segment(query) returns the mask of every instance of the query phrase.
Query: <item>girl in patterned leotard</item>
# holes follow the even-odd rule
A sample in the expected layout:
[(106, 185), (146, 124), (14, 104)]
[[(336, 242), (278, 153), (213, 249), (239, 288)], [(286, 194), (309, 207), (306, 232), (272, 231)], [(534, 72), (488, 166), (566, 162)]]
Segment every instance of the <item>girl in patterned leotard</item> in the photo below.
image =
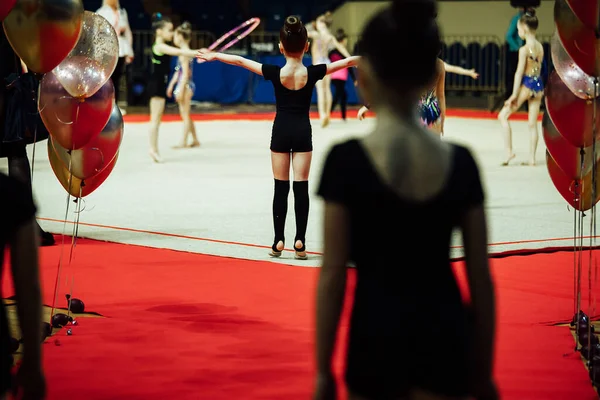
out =
[[(191, 117), (191, 104), (195, 89), (195, 85), (193, 79), (193, 68), (194, 58), (182, 55), (178, 57), (178, 62), (167, 91), (167, 96), (172, 97), (174, 95), (179, 107), (180, 114), (184, 123), (184, 132), (181, 143), (173, 148), (178, 149), (201, 146), (197, 136), (195, 126)], [(184, 22), (175, 31), (174, 40), (174, 44), (182, 50), (190, 50), (189, 44), (191, 39), (192, 28), (190, 22)], [(191, 144), (187, 139), (191, 137)]]
[(508, 120), (511, 114), (518, 110), (524, 102), (528, 101), (529, 111), (528, 121), (530, 136), (530, 147), (529, 162), (522, 165), (535, 165), (536, 161), (535, 155), (538, 141), (538, 119), (541, 103), (544, 93), (544, 88), (541, 76), (541, 69), (544, 52), (542, 44), (535, 37), (539, 22), (534, 9), (529, 9), (522, 16), (517, 25), (519, 36), (525, 40), (525, 45), (519, 49), (519, 60), (514, 82), (513, 93), (506, 102), (498, 117), (503, 129), (506, 157), (502, 165), (506, 166), (515, 156), (512, 146), (512, 131)]
[[(345, 57), (351, 57), (346, 48), (338, 42), (334, 36), (330, 33), (329, 29), (332, 24), (331, 12), (318, 17), (314, 24), (307, 24), (308, 37), (313, 40), (311, 51), (313, 65), (326, 64), (331, 63), (329, 56), (329, 52), (335, 48)], [(324, 79), (318, 82), (316, 87), (317, 91), (318, 109), (322, 127), (327, 127), (329, 124), (333, 98), (331, 88), (331, 78), (327, 75)]]
[[(471, 78), (476, 79), (480, 76), (476, 71), (472, 69), (468, 70), (458, 66), (450, 65), (438, 58), (438, 73), (434, 86), (423, 95), (420, 100), (418, 106), (418, 111), (419, 117), (423, 125), (431, 129), (442, 136), (445, 117), (445, 72), (473, 77)], [(358, 117), (361, 121), (365, 115), (370, 106), (366, 105), (359, 110)]]

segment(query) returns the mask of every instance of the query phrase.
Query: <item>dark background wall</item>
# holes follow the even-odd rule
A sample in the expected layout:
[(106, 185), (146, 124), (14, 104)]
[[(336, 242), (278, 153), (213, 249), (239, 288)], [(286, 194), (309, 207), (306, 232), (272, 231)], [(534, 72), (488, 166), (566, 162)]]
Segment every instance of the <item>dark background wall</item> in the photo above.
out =
[[(121, 6), (128, 11), (131, 27), (135, 30), (145, 30), (150, 28), (151, 15), (155, 12), (161, 12), (172, 17), (175, 23), (185, 20), (191, 22), (196, 30), (205, 30), (217, 33), (225, 32), (251, 17), (259, 17), (264, 21), (262, 29), (269, 31), (279, 30), (283, 18), (288, 15), (300, 15), (305, 22), (328, 10), (331, 10), (342, 4), (344, 0), (303, 0), (297, 1), (287, 0), (120, 0)], [(101, 6), (103, 0), (83, 0), (86, 10), (94, 11)]]

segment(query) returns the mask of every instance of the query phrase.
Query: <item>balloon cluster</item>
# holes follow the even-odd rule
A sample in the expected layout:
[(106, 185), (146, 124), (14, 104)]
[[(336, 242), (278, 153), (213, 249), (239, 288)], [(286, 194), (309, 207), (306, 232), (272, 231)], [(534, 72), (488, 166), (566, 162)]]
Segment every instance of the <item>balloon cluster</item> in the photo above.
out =
[[(81, 0), (0, 0), (0, 20), (9, 43), (31, 74), (21, 75), (20, 81), (34, 77), (40, 80), (37, 92), (37, 111), (42, 122), (49, 134), (48, 147), (48, 156), (53, 172), (69, 195), (79, 199), (91, 194), (105, 181), (114, 169), (123, 135), (123, 118), (115, 100), (115, 90), (111, 78), (119, 60), (119, 44), (117, 35), (111, 24), (104, 18), (96, 13), (85, 11)], [(44, 323), (44, 339), (52, 333), (52, 328), (69, 327), (67, 334), (72, 334), (70, 326), (78, 324), (71, 316), (71, 312), (83, 313), (85, 303), (67, 294), (68, 314), (54, 313), (54, 303), (50, 323)], [(13, 341), (12, 346), (15, 351), (19, 346), (19, 341)], [(19, 103), (16, 108), (23, 108), (28, 105)], [(27, 103), (29, 99), (23, 99), (22, 103)]]
[(564, 199), (578, 211), (588, 211), (600, 200), (600, 191), (596, 178), (600, 154), (593, 146), (597, 137), (595, 126), (596, 115), (600, 116), (600, 102), (596, 101), (599, 95), (598, 80), (600, 73), (600, 42), (596, 37), (598, 26), (598, 0), (555, 0), (555, 16), (556, 30), (551, 43), (551, 55), (555, 70), (550, 74), (546, 94), (546, 106), (547, 112), (543, 120), (544, 139), (547, 147), (547, 167), (553, 183)]
[(0, 15), (7, 38), (15, 52), (34, 74), (42, 75), (38, 97), (38, 108), (41, 119), (50, 135), (48, 142), (48, 155), (52, 169), (60, 183), (69, 194), (77, 198), (85, 197), (94, 191), (107, 179), (115, 166), (123, 132), (123, 119), (115, 100), (115, 89), (110, 78), (117, 65), (119, 53), (118, 37), (112, 25), (100, 15), (84, 10), (82, 0), (15, 0), (1, 3)]
[[(600, 170), (600, 154), (597, 141), (600, 136), (598, 130), (598, 118), (600, 114), (600, 0), (556, 0), (554, 12), (556, 31), (551, 42), (551, 55), (555, 70), (550, 74), (546, 96), (546, 114), (543, 120), (544, 139), (547, 147), (547, 166), (552, 182), (565, 200), (575, 209), (579, 211), (579, 218), (575, 218), (575, 240), (580, 244), (575, 253), (575, 315), (571, 323), (575, 328), (582, 355), (588, 362), (590, 377), (594, 386), (600, 387), (600, 342), (589, 317), (580, 310), (582, 289), (581, 282), (583, 259), (583, 212), (592, 209), (590, 228), (590, 252), (592, 252), (595, 232), (595, 207), (600, 197), (600, 185), (598, 177)], [(589, 256), (589, 308), (595, 303), (595, 288), (592, 282), (593, 253)]]

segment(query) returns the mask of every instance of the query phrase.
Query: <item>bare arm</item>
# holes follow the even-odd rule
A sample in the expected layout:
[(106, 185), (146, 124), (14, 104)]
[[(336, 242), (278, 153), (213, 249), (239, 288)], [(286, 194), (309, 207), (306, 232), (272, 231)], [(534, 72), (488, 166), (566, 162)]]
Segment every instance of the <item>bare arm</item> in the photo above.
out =
[(178, 79), (178, 72), (174, 73), (171, 79), (167, 88), (167, 95), (169, 98), (173, 96), (173, 91), (176, 83)]
[(327, 65), (327, 73), (328, 75), (347, 68), (351, 68), (356, 66), (360, 60), (360, 56), (355, 56), (337, 61)]
[(181, 57), (181, 80), (182, 84), (187, 84), (189, 80), (190, 74), (190, 58), (186, 57)]
[(440, 133), (443, 135), (444, 130), (444, 126), (446, 114), (446, 110), (445, 87), (445, 63), (440, 61), (439, 66), (440, 70), (439, 72), (439, 76), (436, 89), (436, 95), (438, 99), (440, 109), (441, 129)]
[(172, 56), (183, 56), (193, 58), (197, 56), (199, 50), (182, 49), (175, 47), (162, 43), (155, 45), (154, 49), (158, 52), (164, 54)]
[(469, 76), (473, 78), (474, 79), (478, 79), (479, 75), (474, 69), (468, 70), (464, 68), (457, 66), (451, 65), (444, 62), (445, 71), (449, 73), (452, 73), (460, 75)]
[(244, 58), (239, 56), (213, 52), (203, 51), (198, 54), (198, 57), (207, 61), (212, 61), (217, 60), (227, 64), (238, 66), (242, 67), (258, 75), (262, 76), (262, 64), (255, 61)]
[(474, 367), (478, 374), (475, 378), (478, 385), (485, 385), (492, 381), (492, 376), (495, 333), (495, 301), (494, 288), (490, 274), (487, 247), (487, 226), (485, 212), (482, 204), (467, 211), (461, 221), (461, 227), (465, 251), (466, 270), (474, 315), (474, 331), (475, 346), (474, 353), (476, 357)]
[(30, 368), (41, 368), (42, 312), (42, 305), (38, 265), (38, 234), (36, 220), (32, 219), (25, 224), (19, 227), (10, 245), (11, 266), (18, 309), (18, 315), (22, 336), (24, 352), (23, 362), (29, 364)]
[(521, 87), (526, 64), (526, 54), (527, 50), (524, 46), (519, 49), (519, 59), (517, 68), (515, 74), (514, 80), (513, 91), (511, 97), (517, 98)]
[[(125, 32), (125, 37), (130, 46), (131, 49), (133, 49), (133, 36), (131, 28), (128, 22), (127, 25)], [(132, 55), (131, 53), (130, 57), (134, 57), (133, 53)]]
[(331, 39), (333, 44), (339, 52), (343, 54), (345, 57), (350, 58), (351, 56), (351, 55), (346, 48), (335, 39), (335, 37), (331, 36)]
[(331, 375), (332, 361), (340, 318), (343, 306), (346, 287), (347, 270), (346, 265), (349, 258), (349, 217), (347, 209), (338, 203), (325, 202), (324, 231), (324, 249), (323, 262), (319, 277), (317, 289), (316, 331), (317, 361), (318, 374), (325, 376)]
[(307, 30), (308, 38), (313, 39), (317, 38), (319, 37), (319, 33), (316, 31), (315, 27), (315, 23), (314, 21), (305, 25), (305, 26)]

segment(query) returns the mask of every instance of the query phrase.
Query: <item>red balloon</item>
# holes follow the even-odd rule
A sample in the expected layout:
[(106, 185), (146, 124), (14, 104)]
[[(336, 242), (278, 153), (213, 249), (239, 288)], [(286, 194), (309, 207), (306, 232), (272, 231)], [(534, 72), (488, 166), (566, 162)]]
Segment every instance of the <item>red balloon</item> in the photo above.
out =
[(80, 149), (74, 150), (67, 150), (57, 143), (53, 137), (50, 137), (54, 150), (66, 168), (70, 171), (72, 175), (80, 179), (89, 179), (97, 175), (112, 162), (118, 151), (122, 140), (123, 128), (123, 119), (119, 107), (115, 104), (109, 121), (104, 128), (101, 133)]
[[(587, 174), (592, 170), (593, 150), (592, 145), (583, 149), (583, 167), (582, 162), (581, 148), (575, 147), (564, 138), (555, 127), (548, 113), (545, 113), (542, 121), (544, 139), (548, 152), (567, 177), (574, 179), (579, 179)], [(597, 153), (597, 159), (600, 158), (600, 151)], [(598, 145), (600, 150), (600, 142)]]
[[(600, 54), (600, 40), (596, 38), (594, 29), (585, 26), (583, 22), (576, 16), (565, 0), (556, 0), (554, 12), (556, 27), (563, 46), (573, 61), (583, 70), (585, 74), (592, 76), (600, 76), (600, 59), (597, 54)], [(597, 18), (598, 14), (596, 12), (593, 18)], [(585, 0), (591, 2), (591, 0)]]
[(598, 22), (598, 17), (600, 10), (600, 2), (597, 0), (566, 0), (569, 6), (577, 18), (588, 28), (594, 30), (597, 28)]
[(62, 86), (53, 72), (45, 74), (40, 86), (39, 101), (40, 116), (49, 132), (63, 148), (70, 150), (80, 149), (93, 139), (98, 136), (109, 120), (114, 103), (114, 87), (111, 79), (94, 95), (86, 99), (74, 99)]
[(53, 171), (58, 180), (65, 190), (74, 197), (81, 198), (85, 197), (92, 193), (103, 184), (112, 172), (118, 159), (118, 153), (110, 163), (98, 174), (91, 178), (83, 180), (73, 176), (61, 161), (52, 146), (51, 139), (48, 142), (48, 157)]
[(8, 15), (15, 5), (16, 4), (16, 0), (3, 0), (1, 1), (0, 2), (0, 22), (4, 20), (7, 15)]
[(561, 169), (547, 151), (546, 156), (547, 167), (549, 174), (554, 185), (561, 195), (571, 206), (579, 211), (586, 211), (592, 208), (593, 205), (597, 203), (600, 197), (600, 185), (596, 182), (596, 198), (592, 201), (592, 170), (581, 180), (569, 178)]
[[(592, 144), (593, 132), (593, 102), (589, 100), (583, 100), (574, 95), (558, 75), (555, 70), (549, 75), (545, 102), (547, 111), (555, 127), (565, 139), (575, 147), (587, 147)], [(600, 113), (600, 101), (596, 107), (598, 113)]]

